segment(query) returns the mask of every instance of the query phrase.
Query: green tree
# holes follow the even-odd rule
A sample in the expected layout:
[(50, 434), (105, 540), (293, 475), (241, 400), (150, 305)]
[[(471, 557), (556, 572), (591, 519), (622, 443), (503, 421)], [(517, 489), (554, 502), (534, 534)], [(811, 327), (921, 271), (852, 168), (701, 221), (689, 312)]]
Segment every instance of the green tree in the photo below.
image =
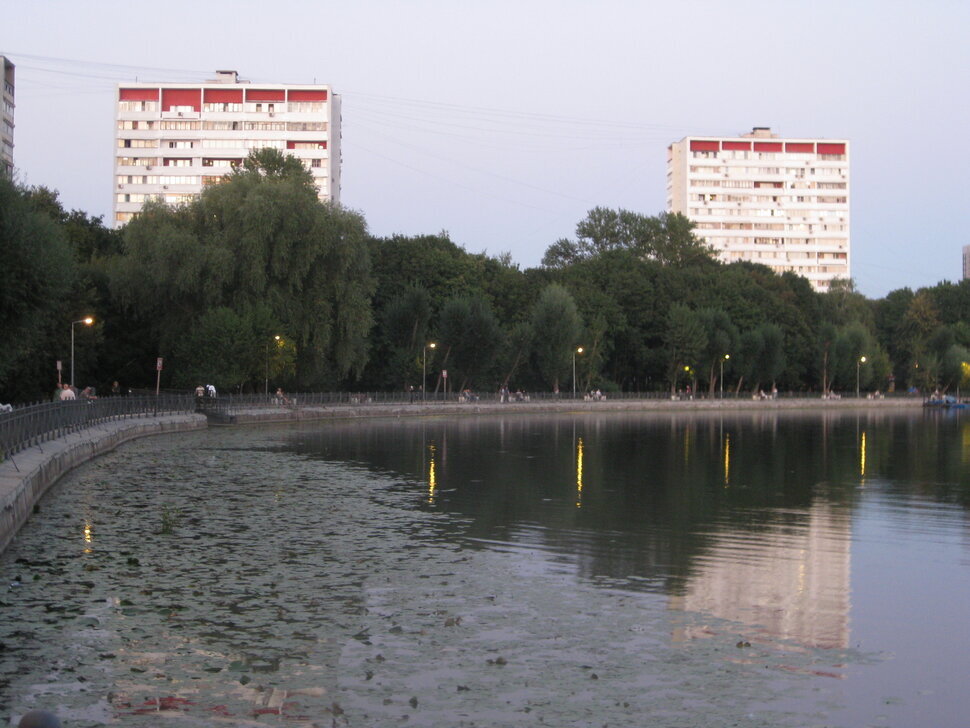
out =
[(725, 356), (737, 350), (739, 335), (737, 329), (725, 311), (715, 308), (704, 308), (697, 311), (704, 329), (705, 343), (698, 358), (698, 369), (706, 373), (708, 378), (708, 392), (713, 395)]
[[(156, 321), (159, 352), (184, 352), (178, 341), (209, 310), (225, 306), (241, 316), (258, 303), (266, 303), (279, 327), (286, 331), (296, 350), (295, 381), (299, 387), (330, 387), (345, 377), (359, 375), (367, 359), (368, 334), (372, 324), (370, 298), (373, 291), (364, 220), (356, 213), (318, 201), (312, 178), (298, 161), (275, 150), (253, 152), (243, 166), (219, 184), (206, 188), (198, 200), (177, 209), (151, 202), (124, 229), (124, 253), (112, 271), (112, 291), (133, 313)], [(181, 365), (177, 354), (173, 365)]]
[(672, 394), (676, 393), (678, 378), (685, 369), (696, 370), (706, 342), (706, 333), (701, 315), (680, 303), (671, 305), (668, 313), (666, 331), (664, 339), (668, 361), (668, 375)]
[(500, 326), (487, 300), (480, 293), (454, 298), (447, 302), (441, 311), (438, 329), (444, 351), (444, 366), (456, 372), (461, 377), (459, 391), (480, 380), (489, 369), (496, 356), (502, 337)]
[(424, 347), (429, 343), (429, 325), (432, 313), (430, 297), (426, 289), (416, 285), (406, 287), (403, 292), (388, 301), (383, 310), (381, 318), (386, 348), (382, 359), (391, 362), (393, 368), (405, 376), (405, 384), (416, 377)]
[(65, 233), (55, 220), (32, 204), (24, 191), (0, 175), (0, 314), (0, 400), (23, 401), (49, 395), (54, 383), (54, 359), (59, 358), (67, 364), (68, 355), (67, 338), (73, 318), (89, 312), (72, 310), (69, 299), (77, 278), (77, 271)]
[(572, 359), (582, 331), (582, 322), (574, 300), (566, 288), (558, 284), (550, 284), (543, 290), (533, 308), (531, 319), (533, 354), (537, 368), (544, 381), (551, 386), (554, 392), (559, 392), (561, 382), (571, 376)]
[(559, 268), (615, 250), (632, 250), (645, 259), (654, 260), (662, 265), (689, 265), (712, 261), (711, 249), (693, 234), (694, 223), (679, 213), (662, 213), (653, 217), (622, 209), (615, 210), (597, 207), (589, 211), (586, 218), (576, 225), (576, 242), (561, 239), (547, 249), (543, 259), (543, 265), (552, 268)]

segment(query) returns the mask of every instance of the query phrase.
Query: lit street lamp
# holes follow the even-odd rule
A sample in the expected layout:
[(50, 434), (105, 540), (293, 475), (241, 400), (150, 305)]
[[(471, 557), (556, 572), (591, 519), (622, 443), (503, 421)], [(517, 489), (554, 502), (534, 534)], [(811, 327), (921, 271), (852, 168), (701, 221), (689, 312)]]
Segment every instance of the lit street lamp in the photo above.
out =
[[(269, 365), (268, 342), (264, 345), (265, 363), (264, 395), (268, 395), (268, 377)], [(274, 340), (277, 346), (279, 346), (282, 340), (280, 335), (275, 335)]]
[(720, 398), (723, 399), (723, 371), (724, 361), (729, 360), (731, 355), (725, 354), (722, 358), (720, 362), (720, 374), (719, 378), (720, 390)]
[(856, 398), (858, 399), (860, 395), (860, 366), (866, 362), (866, 357), (862, 356), (857, 362), (857, 367), (856, 390)]
[(71, 322), (71, 371), (70, 384), (72, 388), (75, 386), (74, 373), (75, 373), (74, 360), (74, 355), (75, 337), (74, 328), (75, 324), (82, 323), (89, 326), (93, 324), (94, 318), (89, 316), (80, 320)]
[(425, 398), (426, 394), (426, 367), (427, 351), (429, 348), (433, 350), (437, 347), (435, 342), (430, 342), (424, 346), (423, 352), (422, 369), (422, 402)]
[(578, 347), (573, 353), (572, 359), (573, 379), (572, 385), (573, 393), (574, 400), (576, 396), (576, 355), (584, 353), (583, 347)]

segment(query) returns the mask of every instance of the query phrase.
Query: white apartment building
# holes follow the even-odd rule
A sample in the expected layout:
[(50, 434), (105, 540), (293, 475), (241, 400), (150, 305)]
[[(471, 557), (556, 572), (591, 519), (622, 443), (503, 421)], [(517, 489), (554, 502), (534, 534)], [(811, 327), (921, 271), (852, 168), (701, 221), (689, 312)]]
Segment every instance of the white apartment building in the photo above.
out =
[(711, 245), (722, 262), (748, 261), (766, 265), (779, 274), (789, 270), (807, 278), (816, 290), (825, 291), (833, 279), (850, 277), (849, 141), (777, 137), (769, 128), (755, 127), (751, 133), (732, 137), (688, 136), (668, 147), (667, 209), (685, 215), (696, 223), (695, 234)]
[(140, 83), (120, 84), (117, 90), (117, 106), (113, 220), (116, 227), (128, 222), (148, 199), (159, 198), (170, 204), (185, 203), (198, 196), (206, 185), (217, 183), (255, 149), (270, 147), (300, 159), (313, 176), (320, 200), (339, 202), (340, 184), (340, 99), (327, 85), (257, 84), (239, 80), (236, 71), (216, 71), (216, 79), (198, 85), (177, 83)]
[(970, 245), (966, 245), (968, 246), (963, 246), (962, 253), (963, 251), (963, 280), (970, 279)]
[(2, 119), (2, 126), (0, 126), (0, 173), (12, 179), (14, 168), (13, 156), (14, 140), (15, 82), (15, 64), (4, 56), (0, 55), (0, 63), (3, 69), (2, 111), (0, 115)]

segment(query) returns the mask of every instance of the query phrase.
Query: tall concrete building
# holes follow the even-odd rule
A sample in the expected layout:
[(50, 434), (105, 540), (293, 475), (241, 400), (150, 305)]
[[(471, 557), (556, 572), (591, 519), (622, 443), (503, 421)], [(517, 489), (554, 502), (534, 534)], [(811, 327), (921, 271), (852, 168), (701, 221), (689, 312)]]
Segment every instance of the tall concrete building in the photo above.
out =
[(206, 185), (218, 183), (253, 150), (270, 147), (300, 159), (313, 176), (320, 200), (339, 202), (340, 184), (340, 97), (327, 85), (256, 84), (240, 80), (236, 71), (217, 71), (215, 79), (201, 84), (163, 83), (122, 83), (117, 90), (117, 105), (114, 192), (114, 226), (124, 225), (150, 199), (158, 198), (172, 205), (193, 200)]
[(849, 141), (777, 137), (769, 128), (757, 127), (749, 134), (729, 137), (689, 136), (668, 147), (667, 210), (683, 214), (696, 223), (695, 233), (713, 247), (718, 257), (724, 262), (747, 261), (766, 265), (778, 273), (791, 271), (807, 278), (816, 290), (825, 291), (833, 279), (850, 277)]
[(14, 140), (15, 84), (15, 64), (5, 57), (0, 55), (3, 70), (2, 113), (2, 128), (0, 128), (0, 173), (12, 178), (14, 167), (13, 156)]
[(963, 280), (970, 279), (970, 245), (963, 246)]

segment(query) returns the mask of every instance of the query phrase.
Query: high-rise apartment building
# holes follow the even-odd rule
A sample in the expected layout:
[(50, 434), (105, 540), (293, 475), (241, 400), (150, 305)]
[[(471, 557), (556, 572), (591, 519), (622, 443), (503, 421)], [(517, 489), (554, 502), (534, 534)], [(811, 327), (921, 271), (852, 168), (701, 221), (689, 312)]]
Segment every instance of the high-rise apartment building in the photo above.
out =
[(816, 290), (825, 291), (833, 279), (850, 277), (849, 141), (777, 137), (767, 128), (757, 127), (749, 134), (728, 137), (688, 136), (668, 148), (667, 210), (683, 214), (696, 223), (695, 234), (712, 246), (719, 259), (725, 262), (746, 261), (763, 264), (779, 273), (791, 271), (807, 278)]
[(340, 99), (327, 85), (259, 84), (241, 81), (235, 71), (217, 71), (215, 79), (201, 84), (161, 83), (120, 84), (117, 91), (117, 120), (114, 191), (114, 225), (126, 224), (148, 199), (158, 198), (172, 205), (190, 201), (208, 184), (216, 184), (254, 150), (269, 147), (298, 158), (312, 174), (321, 200), (339, 202), (340, 182)]
[(963, 246), (963, 280), (970, 279), (970, 245)]
[(0, 63), (3, 69), (2, 111), (0, 115), (2, 119), (2, 127), (0, 127), (0, 173), (12, 178), (14, 166), (13, 158), (14, 140), (15, 82), (15, 64), (0, 54)]

